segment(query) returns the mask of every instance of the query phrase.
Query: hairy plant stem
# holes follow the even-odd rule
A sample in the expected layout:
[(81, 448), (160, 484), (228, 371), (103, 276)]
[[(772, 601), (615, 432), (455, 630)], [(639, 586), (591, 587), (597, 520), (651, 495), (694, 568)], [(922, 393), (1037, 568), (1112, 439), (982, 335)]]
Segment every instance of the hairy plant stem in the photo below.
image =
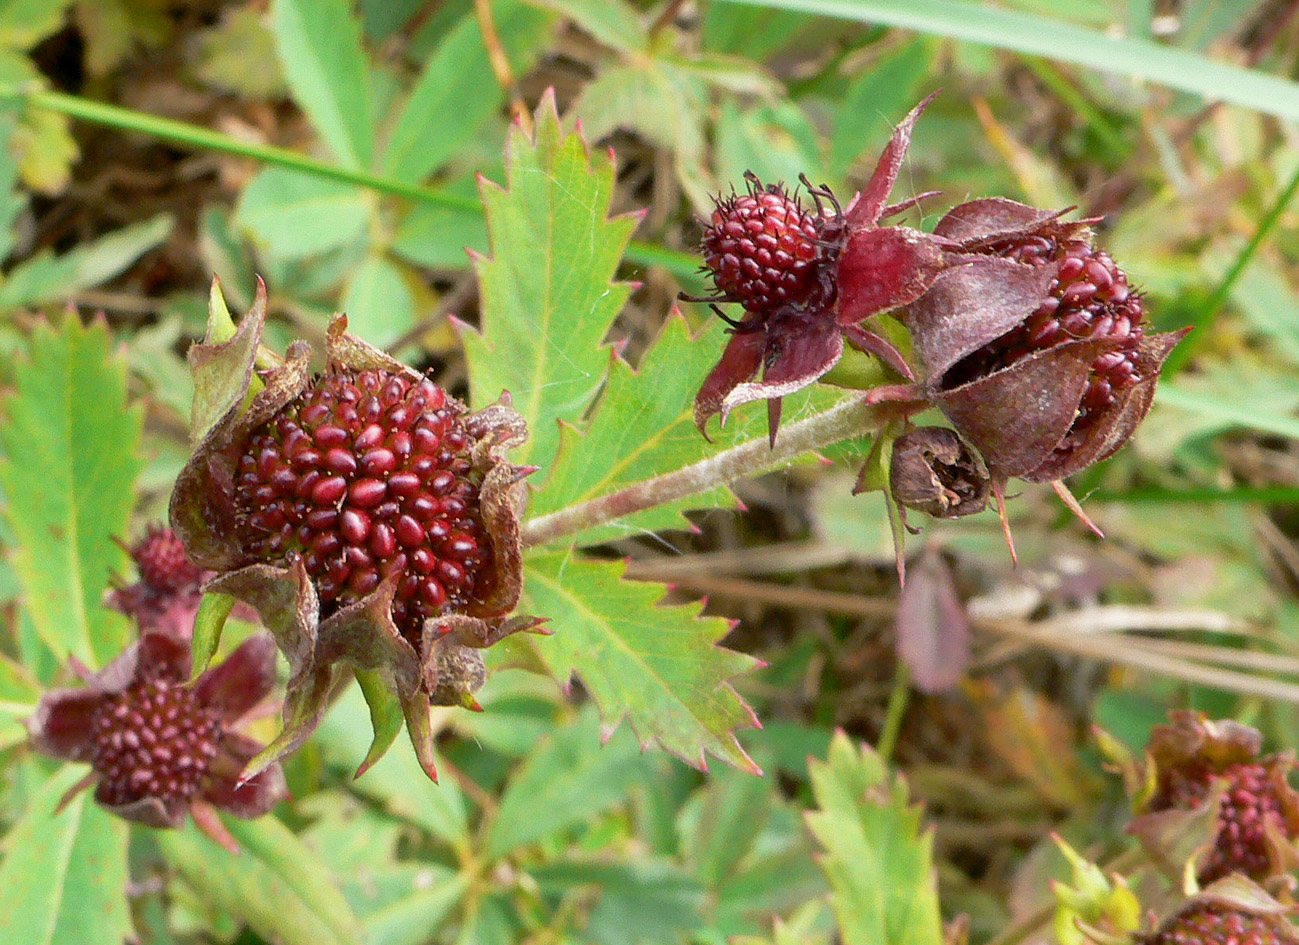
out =
[(528, 520), (523, 524), (521, 537), (525, 546), (541, 545), (664, 503), (683, 498), (771, 469), (799, 455), (845, 439), (870, 433), (916, 409), (914, 404), (885, 403), (873, 406), (854, 396), (821, 413), (782, 427), (773, 448), (764, 437), (743, 443), (688, 466), (631, 485), (599, 497)]

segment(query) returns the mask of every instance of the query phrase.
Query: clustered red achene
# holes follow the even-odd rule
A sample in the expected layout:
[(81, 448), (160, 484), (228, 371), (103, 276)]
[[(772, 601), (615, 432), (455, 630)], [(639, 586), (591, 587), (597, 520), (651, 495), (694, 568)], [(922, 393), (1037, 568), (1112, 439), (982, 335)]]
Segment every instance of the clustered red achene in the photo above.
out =
[[(1111, 257), (1093, 244), (1092, 220), (1064, 221), (1065, 211), (1043, 210), (998, 197), (967, 201), (951, 209), (930, 233), (881, 222), (932, 194), (886, 205), (926, 98), (899, 124), (866, 185), (842, 212), (828, 189), (807, 187), (815, 208), (807, 208), (781, 187), (749, 177), (749, 193), (719, 199), (700, 246), (717, 294), (688, 301), (739, 302), (745, 315), (730, 322), (732, 339), (697, 394), (694, 418), (702, 431), (708, 419), (752, 400), (767, 399), (772, 442), (779, 426), (781, 398), (827, 374), (843, 354), (843, 343), (878, 357), (899, 379), (869, 391), (869, 402), (897, 401), (904, 414), (935, 406), (945, 415), (968, 451), (977, 454), (1004, 523), (1004, 486), (1011, 476), (1051, 484), (1074, 512), (1091, 525), (1061, 480), (1112, 454), (1129, 438), (1150, 407), (1161, 365), (1184, 332), (1149, 334), (1141, 297)], [(981, 510), (982, 487), (972, 486), (967, 502), (942, 493), (936, 509), (948, 517)], [(909, 351), (900, 350), (873, 321), (886, 314), (900, 322), (909, 336)]]
[(182, 545), (171, 529), (155, 525), (150, 527), (144, 536), (127, 549), (136, 567), (139, 579), (135, 584), (114, 589), (109, 596), (107, 604), (135, 619), (142, 632), (154, 630), (169, 633), (181, 639), (188, 639), (192, 631), (194, 618), (201, 598), (201, 585), (209, 575), (189, 560)]
[(275, 645), (263, 634), (248, 639), (224, 661), (189, 683), (190, 652), (188, 643), (166, 632), (148, 631), (98, 674), (89, 675), (83, 687), (51, 690), (43, 695), (29, 724), (33, 747), (53, 757), (90, 764), (93, 772), (70, 792), (95, 784), (95, 801), (122, 817), (157, 827), (178, 827), (192, 811), (199, 823), (222, 838), (220, 824), (209, 814), (212, 806), (245, 818), (262, 815), (288, 793), (279, 764), (272, 764), (245, 780), (240, 775), (262, 746), (233, 730), (245, 716), (269, 695), (275, 681)]
[[(1129, 828), (1160, 861), (1166, 861), (1179, 840), (1182, 826), (1196, 822), (1201, 811), (1213, 817), (1208, 847), (1200, 852), (1196, 870), (1199, 881), (1207, 883), (1237, 872), (1261, 882), (1299, 865), (1299, 796), (1287, 780), (1295, 762), (1291, 754), (1260, 755), (1261, 737), (1254, 728), (1227, 720), (1209, 720), (1191, 711), (1171, 712), (1171, 724), (1155, 727), (1146, 751), (1154, 766), (1153, 793), (1139, 802), (1138, 814)], [(1180, 869), (1180, 863), (1169, 863), (1170, 873)]]
[[(503, 394), (500, 402), (474, 412), (418, 373), (349, 334), (341, 316), (330, 326), (324, 371), (312, 373), (308, 346), (295, 342), (281, 365), (259, 373), (262, 387), (245, 406), (247, 385), (230, 394), (231, 408), (215, 422), (178, 478), (171, 505), (172, 525), (193, 562), (215, 574), (206, 589), (231, 595), (257, 612), (290, 662), (284, 732), (275, 744), (280, 755), (295, 749), (320, 721), (341, 668), (380, 675), (400, 701), (412, 741), (427, 772), (434, 775), (428, 704), (477, 706), (472, 694), (486, 678), (479, 650), (516, 631), (537, 628), (538, 619), (512, 616), (522, 584), (518, 517), (527, 491), (522, 479), (534, 469), (507, 463), (505, 453), (526, 438), (526, 426)], [(265, 294), (261, 291), (234, 338), (191, 348), (193, 365), (225, 359), (252, 384), (253, 360), (265, 315)]]
[(1279, 902), (1259, 887), (1238, 875), (1217, 882), (1178, 906), (1153, 932), (1137, 935), (1135, 945), (1296, 945), (1299, 941), (1299, 930), (1284, 917), (1292, 908)]
[(235, 499), (240, 529), (248, 555), (258, 561), (283, 563), (299, 555), (326, 612), (361, 601), (389, 577), (396, 582), (391, 618), (407, 640), (417, 647), (423, 621), (472, 602), (478, 577), (490, 567), (490, 545), (484, 539), (479, 510), (479, 487), (468, 448), (474, 439), (461, 407), (430, 381), (382, 370), (351, 372), (335, 366), (253, 434), (239, 459)]

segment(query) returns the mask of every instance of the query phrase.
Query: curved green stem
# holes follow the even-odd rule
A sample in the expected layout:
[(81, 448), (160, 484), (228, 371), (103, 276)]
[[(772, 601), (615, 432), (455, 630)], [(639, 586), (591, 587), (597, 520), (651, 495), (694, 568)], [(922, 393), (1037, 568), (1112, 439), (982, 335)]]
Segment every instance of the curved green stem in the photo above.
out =
[[(0, 87), (0, 101), (47, 109), (94, 124), (143, 134), (199, 149), (248, 158), (325, 179), (358, 185), (386, 194), (460, 210), (481, 211), (481, 204), (477, 199), (402, 181), (376, 174), (337, 166), (282, 147), (252, 143), (190, 123), (157, 116), (61, 92), (24, 85)], [(633, 240), (625, 254), (629, 261), (643, 266), (657, 265), (667, 269), (688, 285), (698, 285), (698, 259), (693, 255)]]

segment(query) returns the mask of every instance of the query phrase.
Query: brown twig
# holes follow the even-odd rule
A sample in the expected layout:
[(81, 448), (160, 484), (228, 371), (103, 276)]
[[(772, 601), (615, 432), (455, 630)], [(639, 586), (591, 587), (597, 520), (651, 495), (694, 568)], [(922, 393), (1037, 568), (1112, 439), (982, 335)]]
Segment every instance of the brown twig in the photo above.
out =
[(489, 0), (475, 0), (475, 8), (485, 48), (493, 71), (499, 83), (510, 99), (512, 113), (522, 129), (530, 136), (534, 133), (531, 113), (523, 98), (511, 66), (496, 28)]

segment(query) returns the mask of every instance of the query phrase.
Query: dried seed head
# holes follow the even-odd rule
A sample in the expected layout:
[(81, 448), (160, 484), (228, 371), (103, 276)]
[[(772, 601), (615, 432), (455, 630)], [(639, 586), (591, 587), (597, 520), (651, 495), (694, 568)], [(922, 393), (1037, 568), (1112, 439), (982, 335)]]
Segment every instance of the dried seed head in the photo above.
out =
[(244, 529), (246, 554), (251, 561), (282, 564), (298, 554), (315, 584), (325, 615), (365, 597), (391, 576), (396, 581), (392, 617), (399, 630), (417, 647), (424, 620), (473, 600), (478, 576), (490, 563), (490, 546), (484, 539), (479, 513), (480, 476), (474, 473), (470, 452), (475, 437), (460, 407), (432, 382), (381, 370), (354, 371), (334, 366), (252, 435), (238, 463), (235, 501)]
[(905, 508), (917, 509), (939, 518), (955, 518), (977, 513), (986, 507), (990, 492), (990, 478), (982, 461), (952, 429), (938, 427), (921, 427), (900, 436), (894, 443), (890, 466), (890, 488), (895, 501)]
[(712, 276), (718, 291), (725, 300), (737, 302), (750, 312), (763, 313), (805, 298), (817, 284), (817, 266), (822, 257), (820, 216), (807, 210), (779, 184), (763, 185), (751, 175), (747, 193), (715, 198), (716, 207), (700, 241), (706, 269)]
[(980, 251), (1037, 267), (1058, 262), (1058, 268), (1040, 305), (1023, 323), (959, 361), (944, 378), (943, 385), (948, 390), (999, 371), (1034, 353), (1073, 340), (1103, 340), (1115, 343), (1094, 358), (1075, 419), (1056, 449), (1057, 454), (1067, 454), (1082, 444), (1096, 417), (1113, 405), (1117, 397), (1143, 380), (1140, 350), (1144, 332), (1144, 311), (1140, 295), (1129, 287), (1126, 275), (1106, 252), (1093, 248), (1088, 240), (1075, 233), (1063, 235), (1046, 228), (1037, 233), (995, 241)]

